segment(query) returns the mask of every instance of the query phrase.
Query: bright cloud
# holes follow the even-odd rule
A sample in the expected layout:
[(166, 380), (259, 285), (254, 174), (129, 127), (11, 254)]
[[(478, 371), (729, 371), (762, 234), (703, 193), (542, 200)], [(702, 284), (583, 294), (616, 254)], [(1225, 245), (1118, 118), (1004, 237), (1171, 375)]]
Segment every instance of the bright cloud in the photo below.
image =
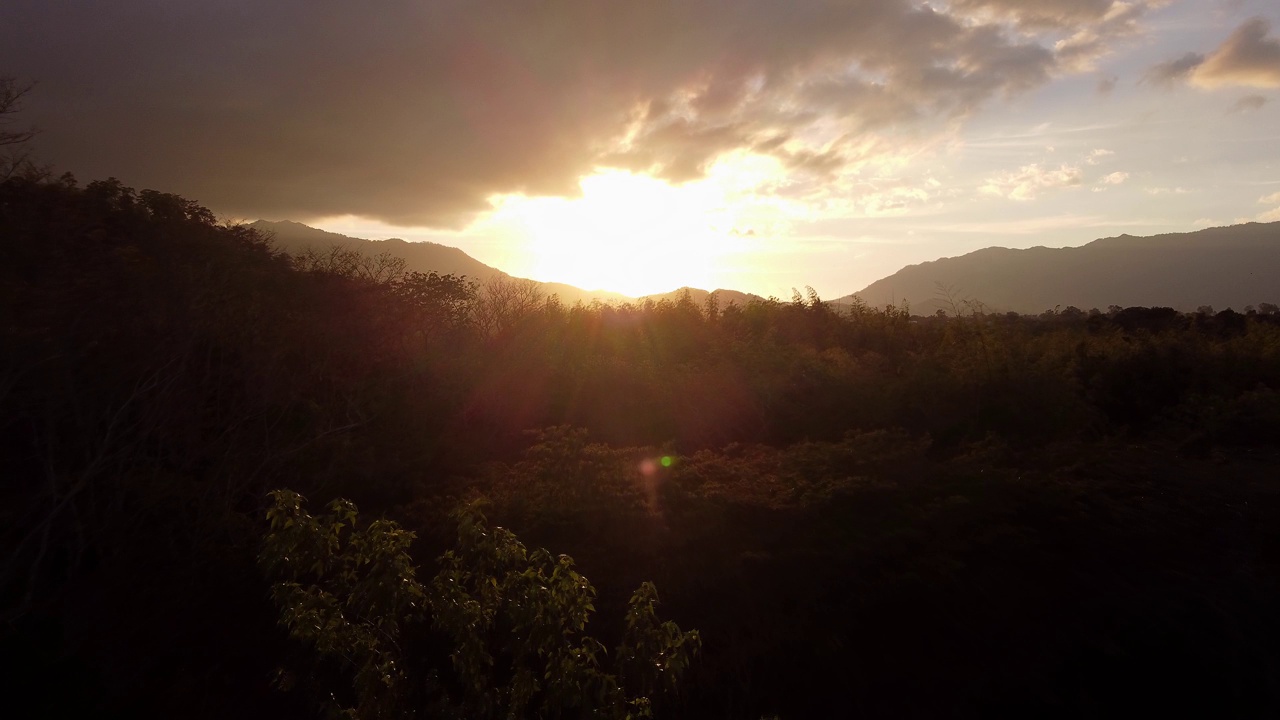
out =
[(1063, 165), (1056, 168), (1045, 168), (1037, 164), (1031, 164), (1014, 171), (1005, 172), (992, 177), (980, 188), (981, 192), (1014, 200), (1027, 201), (1035, 199), (1041, 191), (1082, 185), (1083, 173), (1079, 166)]
[(1115, 155), (1113, 151), (1106, 149), (1096, 149), (1091, 151), (1085, 161), (1090, 165), (1096, 165), (1103, 161), (1105, 158)]
[(1260, 204), (1274, 205), (1277, 206), (1260, 214), (1256, 219), (1261, 222), (1267, 222), (1280, 221), (1280, 191), (1258, 199)]

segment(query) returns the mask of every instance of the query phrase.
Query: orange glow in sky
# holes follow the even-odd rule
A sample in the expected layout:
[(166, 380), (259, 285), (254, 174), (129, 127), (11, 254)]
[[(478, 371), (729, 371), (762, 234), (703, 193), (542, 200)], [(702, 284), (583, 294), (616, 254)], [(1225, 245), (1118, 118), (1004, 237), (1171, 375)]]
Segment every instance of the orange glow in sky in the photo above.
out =
[(761, 201), (750, 192), (769, 177), (776, 160), (738, 155), (718, 163), (705, 179), (679, 186), (645, 175), (610, 169), (582, 179), (580, 198), (510, 196), (494, 197), (494, 211), (472, 231), (505, 238), (513, 249), (506, 268), (511, 273), (543, 281), (563, 282), (587, 289), (605, 289), (633, 296), (666, 292), (681, 286), (715, 288), (740, 278), (742, 268), (752, 266), (754, 252), (762, 234), (785, 220), (787, 208)]

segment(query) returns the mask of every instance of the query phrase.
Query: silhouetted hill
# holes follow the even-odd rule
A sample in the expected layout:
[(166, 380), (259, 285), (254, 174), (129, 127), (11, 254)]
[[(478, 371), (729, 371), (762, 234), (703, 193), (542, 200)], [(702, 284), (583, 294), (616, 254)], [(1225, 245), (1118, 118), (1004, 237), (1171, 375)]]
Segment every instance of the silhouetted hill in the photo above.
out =
[[(251, 224), (253, 228), (270, 234), (279, 248), (294, 254), (307, 248), (324, 249), (335, 245), (359, 249), (364, 254), (375, 255), (385, 252), (405, 259), (409, 270), (445, 274), (463, 275), (483, 282), (495, 277), (512, 277), (507, 273), (487, 265), (471, 257), (460, 249), (431, 242), (409, 242), (396, 238), (384, 240), (368, 240), (320, 230), (297, 222), (259, 220)], [(558, 295), (565, 304), (571, 305), (580, 301), (588, 304), (594, 300), (609, 301), (624, 301), (633, 299), (621, 294), (602, 290), (586, 290), (562, 283), (539, 283), (547, 295)]]
[(292, 221), (273, 222), (264, 220), (259, 220), (251, 224), (252, 228), (271, 234), (277, 247), (294, 254), (307, 248), (324, 249), (335, 245), (357, 248), (370, 254), (389, 252), (406, 260), (409, 269), (422, 272), (433, 271), (443, 274), (464, 275), (484, 281), (496, 275), (507, 276), (504, 272), (476, 260), (457, 248), (430, 242), (407, 242), (400, 239), (368, 240), (325, 231)]
[(640, 299), (658, 302), (663, 300), (678, 301), (683, 293), (688, 292), (692, 302), (699, 306), (704, 305), (709, 295), (716, 294), (721, 308), (734, 304), (745, 306), (753, 300), (762, 300), (759, 296), (734, 290), (720, 289), (709, 291), (695, 288), (683, 287), (671, 292), (644, 296)]
[(991, 310), (1039, 313), (1056, 306), (1105, 309), (1109, 306), (1165, 306), (1188, 312), (1206, 304), (1218, 310), (1280, 300), (1280, 222), (1263, 224), (1255, 223), (1147, 237), (1122, 236), (1100, 239), (1080, 247), (1013, 249), (992, 247), (956, 257), (909, 266), (835, 302), (848, 302), (855, 294), (873, 306), (908, 300), (914, 313), (928, 314), (948, 304), (940, 295), (940, 287), (951, 288), (956, 299), (970, 298), (981, 301)]

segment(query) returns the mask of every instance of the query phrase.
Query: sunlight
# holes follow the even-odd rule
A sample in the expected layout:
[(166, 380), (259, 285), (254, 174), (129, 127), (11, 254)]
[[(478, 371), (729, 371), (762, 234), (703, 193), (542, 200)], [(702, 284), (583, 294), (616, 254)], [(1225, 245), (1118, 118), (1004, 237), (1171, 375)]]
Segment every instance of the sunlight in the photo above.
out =
[(511, 195), (494, 198), (495, 209), (488, 221), (524, 248), (524, 267), (512, 271), (542, 281), (563, 282), (584, 288), (609, 290), (635, 296), (665, 292), (684, 286), (712, 289), (722, 284), (736, 257), (748, 252), (754, 244), (741, 223), (750, 217), (750, 192), (768, 177), (769, 168), (745, 158), (733, 163), (719, 163), (706, 179), (677, 186), (659, 179), (623, 171), (603, 171), (581, 180), (582, 196), (574, 199)]
[[(819, 210), (787, 190), (787, 171), (776, 158), (742, 151), (725, 154), (710, 167), (703, 179), (678, 185), (642, 174), (606, 169), (580, 180), (581, 197), (530, 197), (519, 193), (492, 196), (492, 207), (461, 232), (394, 226), (354, 215), (312, 219), (313, 226), (354, 237), (381, 239), (397, 237), (410, 241), (430, 241), (459, 248), (481, 262), (504, 270), (515, 276), (568, 284), (587, 290), (613, 291), (634, 297), (668, 292), (686, 286), (710, 290), (718, 287), (786, 295), (792, 287), (809, 280), (795, 271), (793, 258), (783, 259), (777, 240), (791, 237), (796, 223), (814, 220)], [(791, 242), (785, 248), (808, 257), (802, 246)]]

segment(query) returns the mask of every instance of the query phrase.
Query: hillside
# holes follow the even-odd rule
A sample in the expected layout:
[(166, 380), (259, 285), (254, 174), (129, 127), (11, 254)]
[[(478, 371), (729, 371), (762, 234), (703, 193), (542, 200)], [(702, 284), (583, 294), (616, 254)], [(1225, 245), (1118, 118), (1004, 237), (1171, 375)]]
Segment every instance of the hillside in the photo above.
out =
[(734, 290), (720, 289), (709, 291), (695, 288), (684, 287), (667, 293), (644, 296), (640, 299), (658, 302), (663, 300), (678, 301), (683, 293), (688, 292), (692, 302), (700, 306), (704, 305), (710, 295), (716, 294), (720, 307), (725, 307), (731, 304), (742, 306), (749, 304), (753, 300), (761, 300), (759, 296)]
[(1185, 312), (1207, 305), (1219, 310), (1280, 301), (1280, 222), (1263, 224), (1256, 223), (1147, 237), (1121, 236), (1097, 240), (1080, 247), (1014, 249), (991, 247), (960, 256), (909, 266), (835, 302), (847, 302), (856, 295), (875, 307), (907, 300), (915, 313), (927, 314), (947, 305), (940, 288), (950, 288), (955, 298), (979, 300), (992, 310), (1038, 313), (1056, 306), (1105, 309), (1109, 306), (1168, 306)]
[[(431, 242), (409, 242), (396, 238), (385, 240), (368, 240), (320, 230), (298, 222), (258, 220), (249, 226), (255, 229), (267, 233), (272, 237), (276, 246), (291, 253), (296, 253), (309, 248), (324, 249), (335, 245), (356, 248), (369, 256), (386, 252), (406, 260), (407, 268), (412, 271), (462, 275), (484, 282), (495, 277), (512, 277), (506, 273), (476, 260), (460, 249)], [(547, 295), (556, 295), (566, 304), (589, 303), (595, 300), (607, 301), (624, 301), (633, 299), (621, 294), (602, 290), (586, 290), (562, 283), (538, 283)]]
[[(0, 690), (33, 706), (32, 717), (303, 719), (323, 716), (338, 703), (386, 703), (348, 717), (623, 717), (638, 706), (613, 692), (619, 672), (663, 671), (651, 706), (653, 719), (1095, 717), (1102, 706), (1130, 716), (1280, 717), (1280, 640), (1280, 314), (1125, 312), (1094, 317), (913, 318), (889, 308), (837, 314), (814, 302), (776, 302), (715, 314), (657, 304), (568, 308), (458, 292), (455, 284), (370, 276), (354, 265), (312, 272), (286, 260), (260, 235), (176, 195), (62, 180), (0, 182), (0, 432), (6, 474), (0, 511), (0, 645), (24, 661), (0, 676)], [(518, 681), (548, 679), (530, 712), (492, 711)], [(622, 712), (541, 712), (562, 698), (607, 701)], [(458, 665), (474, 648), (493, 649), (494, 664)]]

